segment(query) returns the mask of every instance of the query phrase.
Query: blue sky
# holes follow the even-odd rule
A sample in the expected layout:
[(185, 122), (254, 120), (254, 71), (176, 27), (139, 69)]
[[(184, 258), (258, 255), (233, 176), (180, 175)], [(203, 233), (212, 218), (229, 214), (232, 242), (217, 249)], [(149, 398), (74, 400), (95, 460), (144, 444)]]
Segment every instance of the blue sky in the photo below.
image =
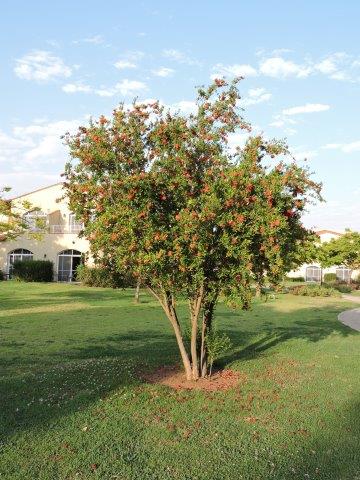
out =
[[(173, 2), (166, 1), (132, 2), (106, 0), (102, 2), (87, 0), (53, 2), (45, 1), (16, 1), (5, 0), (2, 4), (0, 25), (0, 185), (11, 185), (15, 194), (57, 182), (68, 155), (60, 140), (61, 134), (85, 123), (90, 115), (109, 114), (120, 101), (130, 102), (135, 95), (142, 99), (159, 98), (165, 105), (191, 111), (195, 85), (208, 83), (213, 75), (242, 75), (246, 77), (241, 86), (245, 118), (252, 122), (255, 132), (263, 131), (267, 137), (286, 138), (295, 156), (301, 161), (305, 157), (316, 178), (323, 182), (326, 203), (313, 208), (304, 219), (309, 226), (342, 230), (347, 227), (360, 230), (360, 132), (359, 128), (360, 84), (360, 35), (358, 26), (360, 18), (360, 2), (347, 0), (343, 2), (315, 1), (216, 1), (208, 0)], [(234, 141), (244, 142), (240, 134)]]

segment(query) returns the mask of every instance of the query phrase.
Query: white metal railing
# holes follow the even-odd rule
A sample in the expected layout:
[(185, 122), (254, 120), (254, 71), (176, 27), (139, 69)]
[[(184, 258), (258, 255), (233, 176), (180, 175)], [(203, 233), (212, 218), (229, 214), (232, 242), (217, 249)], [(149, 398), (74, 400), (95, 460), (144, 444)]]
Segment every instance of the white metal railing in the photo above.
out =
[(61, 234), (66, 233), (64, 234), (70, 233), (75, 234), (79, 234), (83, 227), (82, 225), (76, 224), (74, 225), (50, 225), (49, 229), (49, 233), (54, 234)]

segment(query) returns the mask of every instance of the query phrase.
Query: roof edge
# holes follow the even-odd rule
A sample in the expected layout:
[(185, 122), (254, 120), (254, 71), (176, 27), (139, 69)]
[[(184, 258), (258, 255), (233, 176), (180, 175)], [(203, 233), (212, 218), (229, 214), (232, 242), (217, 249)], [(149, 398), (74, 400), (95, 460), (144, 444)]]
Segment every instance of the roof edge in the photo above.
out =
[(324, 230), (319, 230), (315, 232), (318, 236), (319, 235), (327, 233), (336, 235), (341, 236), (344, 234), (339, 232), (333, 231), (334, 230), (322, 229)]
[(42, 187), (26, 193), (8, 199), (12, 201), (28, 195), (50, 188), (58, 185), (62, 185), (64, 183), (62, 182), (58, 182), (56, 183)]

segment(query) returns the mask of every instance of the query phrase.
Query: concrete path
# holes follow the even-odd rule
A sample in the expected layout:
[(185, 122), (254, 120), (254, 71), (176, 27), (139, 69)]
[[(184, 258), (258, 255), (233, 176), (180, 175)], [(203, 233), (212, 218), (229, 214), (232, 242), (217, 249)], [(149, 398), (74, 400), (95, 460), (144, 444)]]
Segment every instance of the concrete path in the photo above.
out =
[[(338, 319), (341, 322), (345, 325), (355, 330), (360, 331), (360, 308), (355, 308), (357, 309), (353, 309), (345, 311), (339, 314)], [(347, 301), (351, 301), (360, 304), (360, 295), (359, 297), (355, 297), (351, 295), (345, 295), (345, 294), (341, 297)]]

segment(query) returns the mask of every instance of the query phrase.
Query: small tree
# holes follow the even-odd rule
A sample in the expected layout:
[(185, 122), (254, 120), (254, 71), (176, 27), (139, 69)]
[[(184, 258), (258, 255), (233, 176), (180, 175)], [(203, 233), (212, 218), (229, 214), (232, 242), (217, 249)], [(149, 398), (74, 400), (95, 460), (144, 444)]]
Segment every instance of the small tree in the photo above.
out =
[(337, 238), (332, 239), (328, 242), (324, 242), (319, 249), (319, 258), (322, 267), (340, 266), (344, 266), (352, 271), (355, 270), (360, 269), (360, 233), (347, 230), (345, 234)]
[[(31, 210), (35, 211), (40, 209), (34, 208), (30, 202), (26, 200), (14, 202), (13, 200), (5, 199), (3, 195), (11, 191), (11, 187), (3, 187), (0, 191), (0, 241), (9, 240), (16, 238), (29, 231), (29, 226), (24, 217), (25, 213)], [(31, 236), (36, 237), (41, 237), (43, 230), (45, 227), (45, 221), (40, 217), (36, 222), (37, 231), (32, 233)]]
[[(199, 88), (196, 113), (187, 116), (167, 111), (156, 102), (149, 104), (135, 104), (128, 110), (121, 104), (109, 121), (103, 116), (80, 129), (76, 135), (65, 137), (73, 160), (66, 165), (65, 184), (71, 208), (84, 223), (84, 233), (89, 240), (96, 261), (112, 265), (120, 271), (131, 271), (160, 303), (173, 328), (187, 378), (196, 379), (208, 373), (208, 355), (206, 338), (211, 332), (214, 312), (220, 293), (232, 304), (248, 308), (251, 300), (251, 283), (258, 270), (274, 279), (281, 275), (285, 264), (283, 251), (294, 252), (309, 234), (301, 223), (301, 214), (307, 202), (319, 197), (320, 187), (310, 179), (308, 171), (291, 162), (283, 162), (289, 151), (283, 141), (267, 140), (260, 136), (249, 137), (246, 145), (234, 154), (227, 147), (229, 135), (239, 130), (250, 131), (250, 126), (243, 119), (237, 107), (239, 98), (237, 79), (229, 85), (223, 80), (217, 80), (207, 88)], [(176, 300), (179, 295), (188, 300), (191, 337), (189, 352), (183, 337), (183, 330), (178, 317)]]

